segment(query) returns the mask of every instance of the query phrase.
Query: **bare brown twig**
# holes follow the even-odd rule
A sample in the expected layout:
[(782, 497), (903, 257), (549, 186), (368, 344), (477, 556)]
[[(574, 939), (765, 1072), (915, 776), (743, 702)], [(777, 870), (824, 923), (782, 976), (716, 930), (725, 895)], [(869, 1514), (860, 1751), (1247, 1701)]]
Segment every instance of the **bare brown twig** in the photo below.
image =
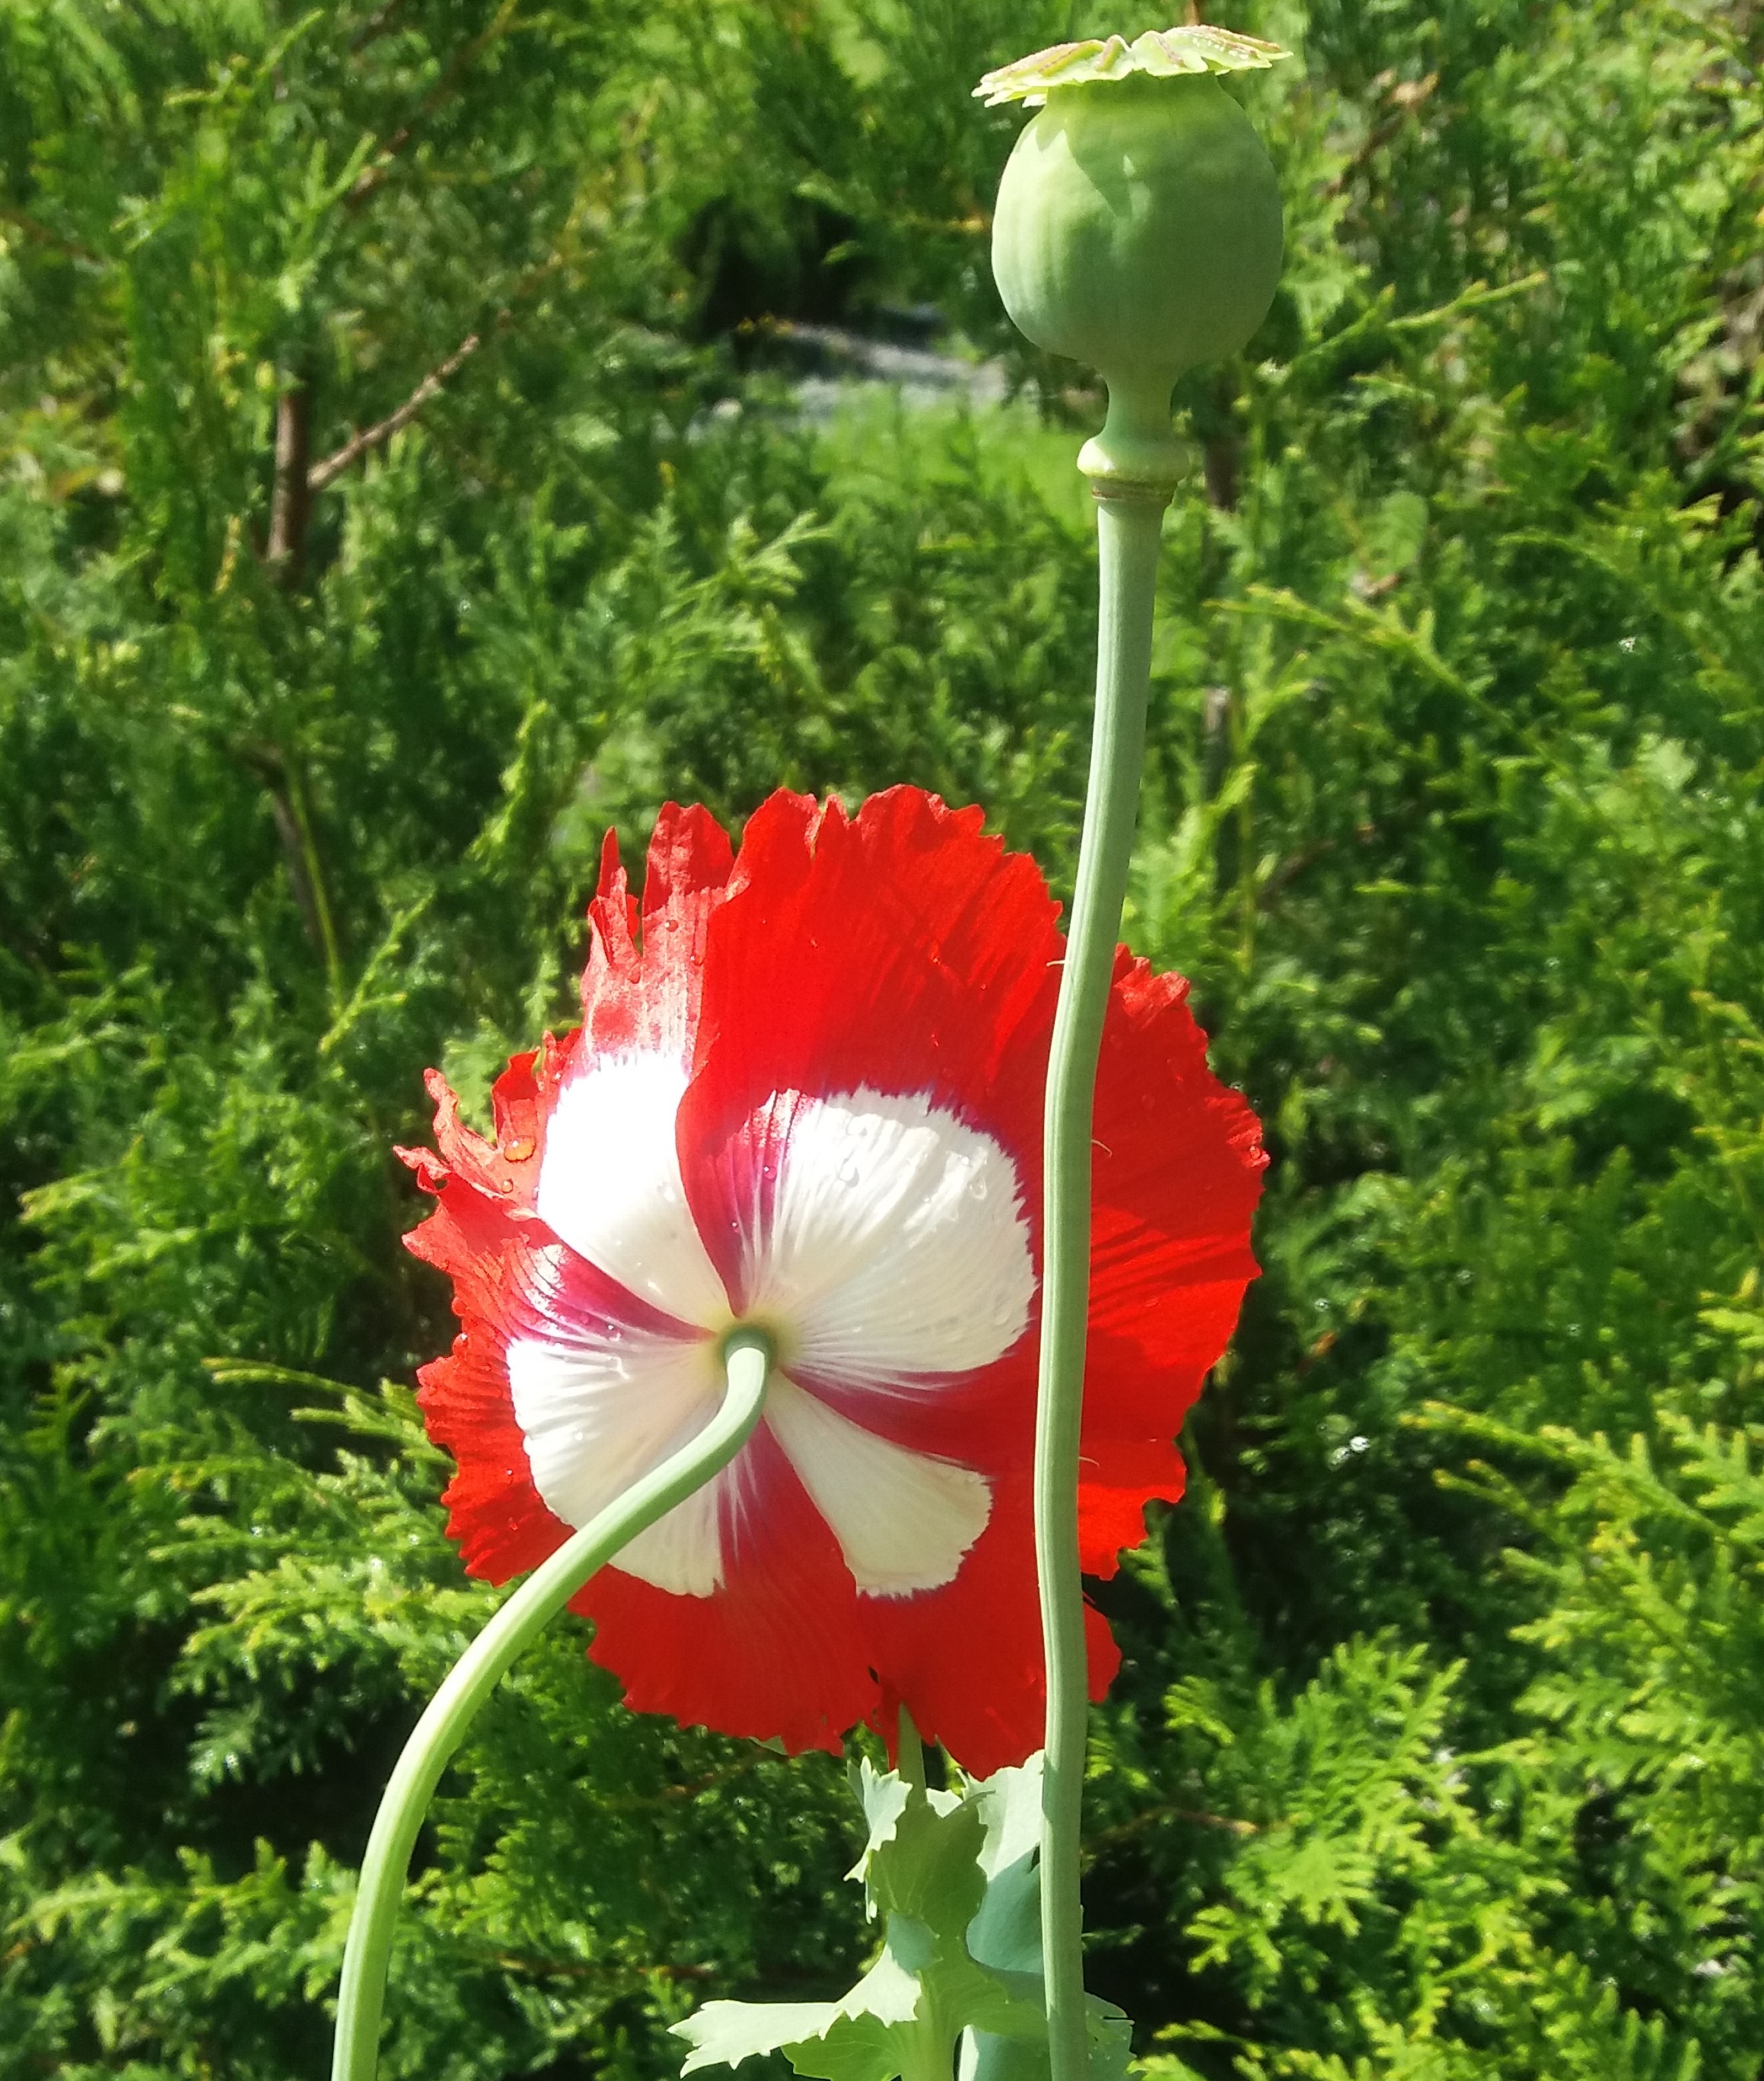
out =
[(1383, 146), (1392, 141), (1420, 108), (1434, 95), (1440, 80), (1437, 70), (1417, 81), (1399, 82), (1390, 89), (1390, 99), (1396, 112), (1374, 128), (1333, 178), (1322, 186), (1321, 194), (1332, 197), (1342, 193), (1353, 179)]
[(408, 399), (385, 418), (354, 435), (347, 442), (307, 472), (305, 483), (309, 494), (322, 492), (365, 454), (384, 444), (417, 417), (423, 407), (482, 345), (481, 335), (473, 332), (447, 358), (424, 376)]
[(277, 401), (271, 512), (265, 561), (284, 587), (292, 591), (297, 585), (303, 559), (312, 489), (309, 477), (311, 406), (309, 386), (303, 376), (297, 376), (283, 390)]
[(1246, 1837), (1264, 1833), (1263, 1824), (1173, 1805), (1160, 1805), (1144, 1810), (1119, 1824), (1091, 1838), (1085, 1845), (1087, 1861), (1093, 1861), (1098, 1853), (1165, 1821), (1175, 1820)]
[[(364, 455), (386, 441), (410, 423), (483, 343), (484, 332), (475, 331), (467, 336), (456, 350), (424, 376), (406, 401), (385, 418), (352, 436), (350, 440), (309, 470), (307, 490), (314, 494), (326, 489)], [(499, 331), (513, 322), (516, 308), (566, 263), (562, 249), (552, 252), (512, 287), (508, 301), (484, 331)]]
[(31, 239), (65, 255), (99, 267), (107, 264), (103, 256), (77, 242), (72, 241), (52, 230), (24, 212), (8, 204), (0, 204), (0, 221), (10, 224)]

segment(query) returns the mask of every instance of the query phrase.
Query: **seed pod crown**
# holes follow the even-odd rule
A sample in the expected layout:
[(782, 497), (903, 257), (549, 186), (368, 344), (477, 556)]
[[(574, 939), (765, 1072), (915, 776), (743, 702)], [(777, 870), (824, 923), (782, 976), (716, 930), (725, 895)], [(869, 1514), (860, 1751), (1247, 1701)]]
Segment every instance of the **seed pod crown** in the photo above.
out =
[(1109, 423), (1080, 460), (1093, 477), (1172, 481), (1181, 451), (1169, 428), (1169, 392), (1187, 368), (1240, 351), (1265, 317), (1281, 269), (1283, 237), (1278, 179), (1252, 124), (1218, 80), (1220, 73), (1265, 69), (1286, 55), (1275, 44), (1198, 26), (1059, 46), (989, 73), (975, 91), (991, 105), (1017, 99), (1039, 108), (1013, 148), (1000, 187), (993, 229), (992, 263), (1000, 294), (1014, 322), (1036, 344), (1096, 368), (1109, 386)]

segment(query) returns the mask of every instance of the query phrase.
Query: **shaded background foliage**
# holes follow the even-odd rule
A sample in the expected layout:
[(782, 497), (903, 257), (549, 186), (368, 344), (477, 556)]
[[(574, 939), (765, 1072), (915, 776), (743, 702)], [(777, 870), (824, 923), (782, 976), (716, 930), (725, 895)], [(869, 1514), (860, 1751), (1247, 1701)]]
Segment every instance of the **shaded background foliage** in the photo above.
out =
[[(1008, 335), (983, 266), (987, 207), (1016, 122), (966, 99), (983, 67), (1090, 23), (1043, 0), (378, 1), (303, 11), (272, 0), (17, 0), (0, 23), (0, 2075), (317, 2075), (353, 1873), (378, 1786), (424, 1696), (494, 1600), (459, 1576), (406, 1383), (450, 1332), (444, 1295), (397, 1246), (417, 1209), (389, 1145), (420, 1137), (425, 1062), (478, 1096), (507, 1052), (570, 1016), (584, 898), (606, 829), (636, 847), (665, 795), (739, 817), (774, 784), (856, 792), (903, 779), (976, 800), (1059, 881), (1069, 871), (1084, 747), (1093, 567), (1070, 456), (1097, 399)], [(1277, 307), (1248, 356), (1181, 392), (1204, 465), (1168, 528), (1148, 795), (1127, 935), (1193, 977), (1219, 1063), (1262, 1112), (1275, 1157), (1244, 1329), (1190, 1430), (1191, 1493), (1105, 1596), (1129, 1660), (1097, 1729), (1088, 1904), (1096, 1985), (1132, 2010), (1156, 2075), (1329, 2081), (1754, 2081), (1764, 2070), (1764, 599), (1759, 586), (1764, 24), (1745, 0), (1292, 2), (1224, 11), (1302, 61), (1243, 83), (1286, 185), (1291, 258)], [(840, 1876), (855, 1845), (837, 1768), (625, 1717), (565, 1626), (505, 1686), (444, 1789), (398, 1952), (388, 2075), (661, 2075), (667, 2022), (704, 1995), (831, 1992), (867, 1940)], [(883, 397), (806, 420), (790, 357), (938, 322), (965, 354), (1000, 357), (1016, 404), (913, 411)]]

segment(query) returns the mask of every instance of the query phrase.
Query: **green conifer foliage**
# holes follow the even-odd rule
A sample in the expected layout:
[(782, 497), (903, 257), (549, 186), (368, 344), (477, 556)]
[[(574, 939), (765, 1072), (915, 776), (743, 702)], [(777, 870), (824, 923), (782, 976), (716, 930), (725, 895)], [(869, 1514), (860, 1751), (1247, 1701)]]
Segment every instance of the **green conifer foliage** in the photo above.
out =
[[(570, 1019), (583, 903), (607, 828), (636, 847), (667, 795), (739, 818), (769, 788), (937, 787), (1067, 872), (1084, 754), (1094, 578), (1071, 456), (1101, 414), (1074, 369), (1015, 347), (986, 280), (986, 213), (1020, 119), (968, 101), (987, 67), (1073, 28), (1147, 27), (995, 0), (13, 0), (0, 40), (0, 2080), (290, 2081), (320, 2074), (353, 1876), (380, 1784), (424, 1698), (496, 1598), (461, 1574), (409, 1384), (452, 1330), (439, 1283), (398, 1246), (419, 1205), (389, 1148), (424, 1133), (421, 1070), (438, 1062), (476, 1099), (512, 1045)], [(1764, 818), (1762, 16), (1750, 2), (1281, 0), (1225, 11), (1303, 62), (1237, 82), (1282, 178), (1289, 258), (1274, 313), (1244, 355), (1178, 390), (1205, 465), (1168, 526), (1148, 804), (1126, 929), (1136, 948), (1189, 972), (1220, 1062), (1267, 1120), (1274, 1157), (1245, 1326), (1190, 1430), (1191, 1491), (1106, 1596), (1129, 1661), (1097, 1728), (1089, 1889), (1093, 1987), (1136, 2017), (1152, 2073), (1177, 2081), (1758, 2081), (1764, 2033)], [(837, 1768), (625, 1715), (570, 1621), (524, 1662), (460, 1755), (423, 1841), (394, 1968), (385, 2072), (439, 2081), (674, 2071), (670, 2024), (707, 1998), (817, 2003), (848, 1986), (872, 1942), (842, 1877), (862, 1843)], [(931, 301), (1021, 390), (1004, 410), (857, 406), (824, 431), (803, 421), (778, 370), (789, 323), (869, 322)]]

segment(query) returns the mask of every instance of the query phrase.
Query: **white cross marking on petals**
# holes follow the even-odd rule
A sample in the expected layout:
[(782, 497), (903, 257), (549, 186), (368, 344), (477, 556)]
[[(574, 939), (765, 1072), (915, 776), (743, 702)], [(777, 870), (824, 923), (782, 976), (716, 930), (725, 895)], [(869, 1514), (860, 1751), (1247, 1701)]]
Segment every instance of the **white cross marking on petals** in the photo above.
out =
[[(1017, 1167), (997, 1141), (920, 1094), (888, 1095), (863, 1089), (832, 1097), (776, 1096), (755, 1118), (770, 1162), (753, 1164), (752, 1203), (736, 1208), (747, 1314), (777, 1339), (780, 1359), (764, 1419), (834, 1536), (861, 1592), (895, 1597), (949, 1582), (988, 1520), (991, 1489), (978, 1471), (892, 1443), (862, 1423), (863, 1397), (949, 1394), (949, 1378), (991, 1364), (1025, 1331), (1036, 1282)], [(716, 1339), (738, 1320), (692, 1218), (680, 1173), (674, 1129), (687, 1076), (671, 1055), (634, 1051), (587, 1064), (563, 1089), (548, 1126), (537, 1203), (541, 1216), (566, 1245), (643, 1299), (700, 1334), (691, 1341), (617, 1326), (588, 1330), (566, 1322), (511, 1340), (510, 1385), (536, 1487), (550, 1510), (577, 1527), (704, 1426), (723, 1391)], [(767, 1507), (746, 1457), (622, 1551), (620, 1568), (674, 1594), (705, 1596), (724, 1582), (727, 1541), (747, 1512)], [(843, 1389), (837, 1410), (814, 1390), (817, 1381)]]

